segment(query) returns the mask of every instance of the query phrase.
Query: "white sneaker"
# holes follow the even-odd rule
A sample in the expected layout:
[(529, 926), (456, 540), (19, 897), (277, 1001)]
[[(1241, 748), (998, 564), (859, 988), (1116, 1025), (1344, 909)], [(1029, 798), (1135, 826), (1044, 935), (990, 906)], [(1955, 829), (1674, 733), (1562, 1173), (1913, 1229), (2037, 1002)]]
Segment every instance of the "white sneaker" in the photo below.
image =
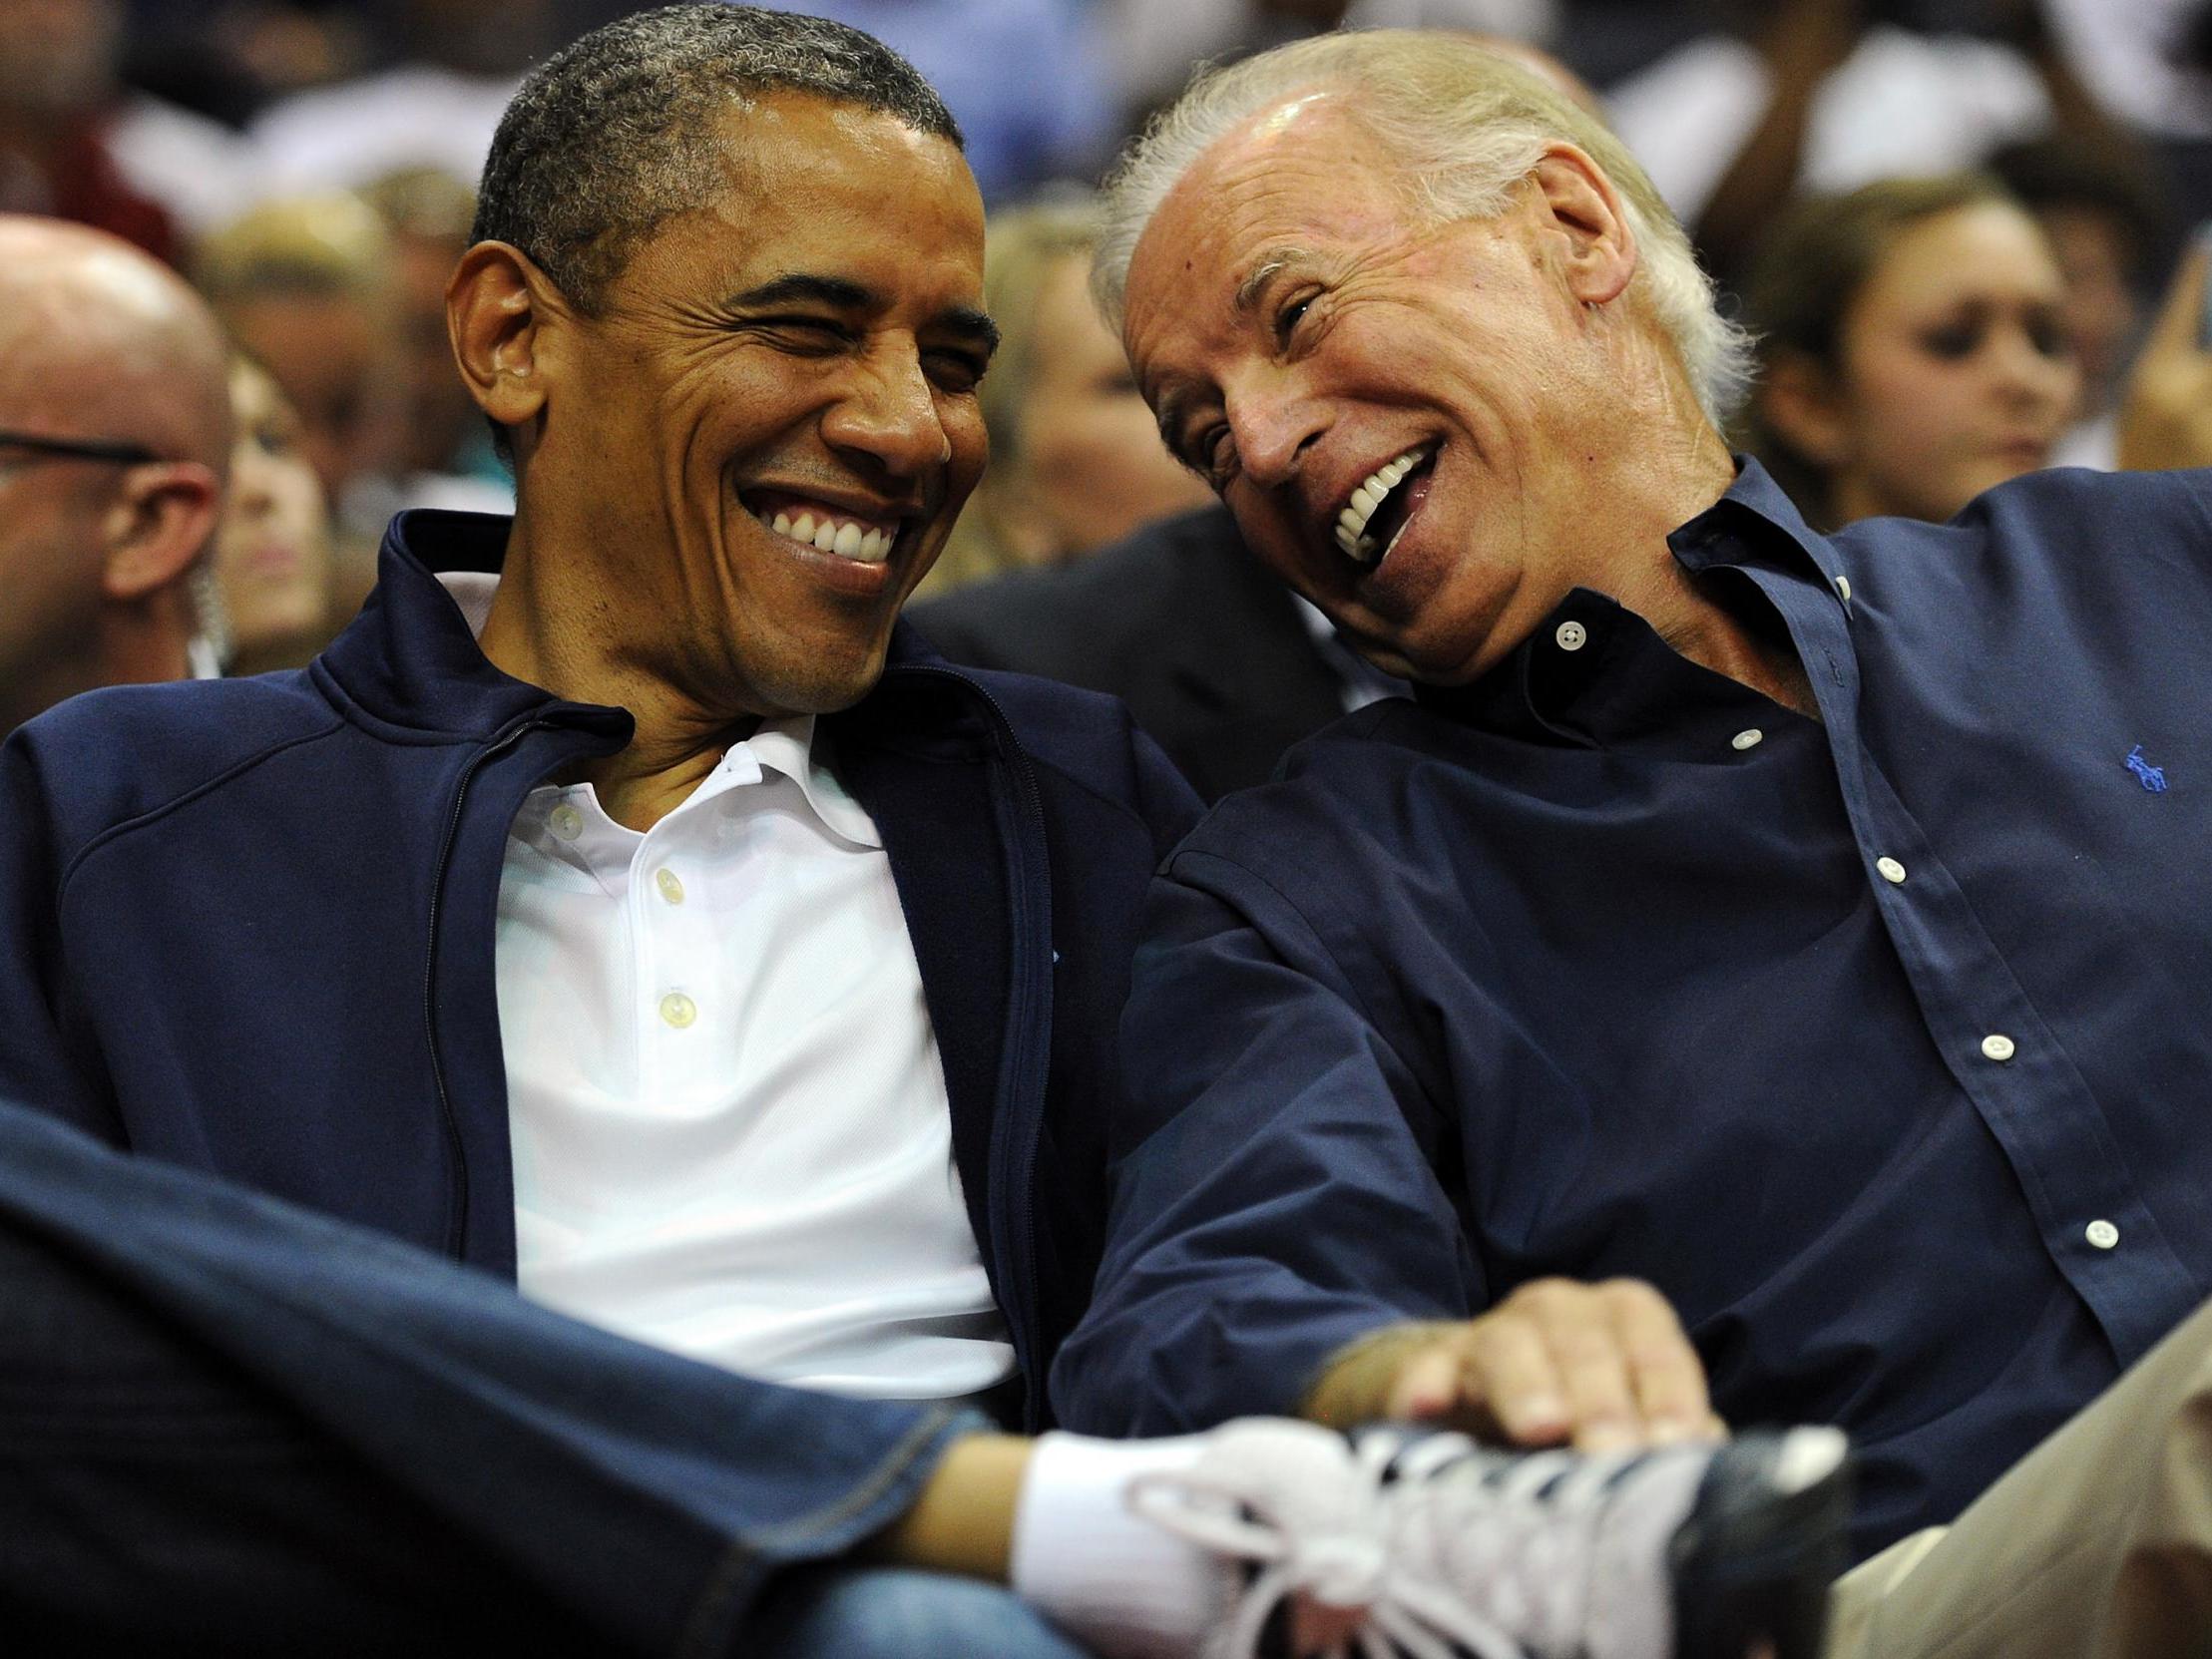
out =
[(1603, 1456), (1487, 1452), (1461, 1436), (1381, 1428), (1345, 1438), (1307, 1423), (1255, 1419), (1223, 1426), (1191, 1467), (1137, 1474), (1126, 1488), (1129, 1507), (1161, 1527), (1246, 1568), (1248, 1577), (1229, 1617), (1205, 1649), (1210, 1659), (1241, 1659), (1290, 1650), (1269, 1633), (1295, 1603), (1359, 1615), (1349, 1641), (1333, 1650), (1374, 1659), (1739, 1659), (1763, 1650), (1780, 1659), (1810, 1659), (1818, 1652), (1828, 1583), (1843, 1564), (1843, 1528), (1849, 1513), (1847, 1442), (1833, 1429), (1801, 1429), (1710, 1446)]

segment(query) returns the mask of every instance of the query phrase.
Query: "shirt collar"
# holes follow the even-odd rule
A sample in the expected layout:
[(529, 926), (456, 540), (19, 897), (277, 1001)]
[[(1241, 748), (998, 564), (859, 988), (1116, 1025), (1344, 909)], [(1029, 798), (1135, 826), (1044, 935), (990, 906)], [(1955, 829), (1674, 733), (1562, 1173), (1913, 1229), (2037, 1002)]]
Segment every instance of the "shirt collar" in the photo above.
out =
[(814, 814), (833, 833), (856, 846), (880, 850), (884, 844), (874, 820), (846, 790), (833, 769), (832, 743), (819, 729), (815, 715), (803, 714), (765, 722), (749, 737), (733, 746), (699, 792), (701, 796), (757, 779), (771, 770), (796, 783)]
[[(1678, 721), (1692, 703), (1721, 709), (1750, 693), (1734, 681), (1688, 661), (1663, 643), (1644, 620), (1601, 593), (1576, 588), (1493, 669), (1466, 687), (1419, 686), (1416, 699), (1456, 720), (1506, 734), (1593, 747)], [(1833, 588), (1842, 568), (1832, 545), (1812, 529), (1757, 461), (1740, 456), (1738, 477), (1722, 498), (1668, 535), (1668, 545), (1680, 566), (1694, 574), (1720, 569), (1758, 570), (1764, 578)]]

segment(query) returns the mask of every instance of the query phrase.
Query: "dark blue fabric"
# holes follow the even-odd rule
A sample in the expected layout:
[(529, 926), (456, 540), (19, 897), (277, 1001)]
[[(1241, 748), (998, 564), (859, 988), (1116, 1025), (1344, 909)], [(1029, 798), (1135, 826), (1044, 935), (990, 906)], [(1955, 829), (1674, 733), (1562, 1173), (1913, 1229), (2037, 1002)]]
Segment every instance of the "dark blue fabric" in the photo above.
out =
[[(507, 520), (421, 512), (394, 521), (375, 594), (359, 619), (306, 670), (243, 681), (122, 688), (75, 699), (20, 728), (0, 757), (0, 1092), (40, 1103), (112, 1143), (207, 1170), (506, 1274), (514, 1271), (513, 1203), (493, 957), (499, 874), (508, 830), (527, 790), (566, 766), (629, 740), (627, 712), (561, 702), (491, 666), (432, 570), (496, 570)], [(1115, 1035), (1145, 883), (1197, 810), (1188, 788), (1110, 699), (1014, 675), (952, 669), (902, 627), (884, 678), (856, 707), (824, 721), (845, 782), (883, 831), (944, 1060), (960, 1174), (987, 1266), (1029, 1381), (1024, 1422), (1044, 1424), (1043, 1364), (1084, 1307), (1100, 1244), (1104, 1123), (1120, 1096)]]
[(153, 1159), (121, 1156), (48, 1116), (0, 1103), (0, 1592), (11, 1653), (755, 1655), (771, 1630), (848, 1629), (928, 1611), (973, 1619), (980, 1650), (1066, 1658), (1065, 1646), (981, 1587), (879, 1597), (860, 1573), (785, 1571), (838, 1557), (909, 1507), (949, 1441), (982, 1421), (938, 1408), (843, 1400), (761, 1385), (614, 1337), (532, 1306), (492, 1277)]
[[(1135, 1109), (1118, 1134), (1108, 1250), (1091, 1317), (1061, 1358), (1054, 1390), (1066, 1421), (1098, 1432), (1169, 1431), (1248, 1411), (1289, 1409), (1334, 1348), (1386, 1320), (1468, 1316), (1539, 1275), (1648, 1277), (1679, 1308), (1732, 1421), (1837, 1421), (1865, 1450), (1860, 1548), (1951, 1515), (2212, 1290), (2212, 475), (2039, 474), (1988, 494), (1951, 527), (1873, 521), (1823, 541), (1756, 469), (1670, 541), (1678, 562), (1790, 635), (1818, 693), (1818, 722), (1688, 662), (1609, 599), (1578, 591), (1494, 672), (1466, 690), (1371, 706), (1294, 752), (1286, 780), (1225, 801), (1175, 854), (1155, 890), (1124, 1036)], [(2128, 756), (2162, 768), (2167, 789), (2147, 790)], [(1991, 1033), (2017, 1045), (2008, 1062), (1984, 1056)], [(2117, 1227), (2116, 1249), (2089, 1242), (2094, 1220)]]

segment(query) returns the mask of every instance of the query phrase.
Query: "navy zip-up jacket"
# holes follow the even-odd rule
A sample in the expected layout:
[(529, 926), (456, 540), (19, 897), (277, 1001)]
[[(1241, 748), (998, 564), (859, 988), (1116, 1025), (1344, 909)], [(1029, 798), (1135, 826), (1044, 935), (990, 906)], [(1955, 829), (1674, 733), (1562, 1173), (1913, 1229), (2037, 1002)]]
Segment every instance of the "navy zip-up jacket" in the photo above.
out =
[[(510, 1147), (492, 952), (503, 845), (526, 792), (568, 765), (622, 748), (633, 730), (625, 711), (562, 701), (493, 667), (434, 570), (497, 571), (506, 519), (417, 512), (396, 519), (383, 549), (379, 587), (359, 619), (307, 669), (241, 681), (119, 688), (77, 698), (25, 725), (0, 751), (0, 1095), (42, 1105), (109, 1142), (220, 1174), (511, 1277), (516, 1267)], [(843, 782), (883, 831), (949, 1086), (954, 1148), (976, 1237), (1027, 1381), (1026, 1425), (1044, 1425), (1043, 1369), (1087, 1301), (1101, 1233), (1103, 1136), (1120, 1087), (1115, 1038), (1142, 896), (1152, 868), (1197, 815), (1195, 796), (1113, 700), (1023, 676), (951, 669), (902, 624), (884, 678), (856, 707), (828, 718)]]

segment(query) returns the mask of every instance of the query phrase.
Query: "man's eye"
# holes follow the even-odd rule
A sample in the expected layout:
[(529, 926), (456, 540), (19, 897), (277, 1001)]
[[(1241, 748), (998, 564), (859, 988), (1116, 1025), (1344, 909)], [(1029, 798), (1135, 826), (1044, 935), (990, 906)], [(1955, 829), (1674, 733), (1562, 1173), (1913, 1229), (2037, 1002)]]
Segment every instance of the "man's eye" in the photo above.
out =
[(1235, 470), (1235, 450), (1229, 429), (1223, 425), (1209, 428), (1200, 436), (1194, 447), (1195, 470), (1217, 489)]
[(840, 348), (851, 341), (853, 331), (834, 319), (799, 315), (786, 315), (751, 319), (750, 327), (777, 336), (776, 344), (803, 351), (827, 351)]
[(1278, 342), (1287, 343), (1310, 308), (1316, 296), (1310, 293), (1296, 297), (1285, 304), (1276, 314), (1275, 331)]
[(935, 384), (948, 391), (958, 394), (970, 393), (977, 389), (987, 370), (988, 361), (970, 353), (959, 351), (938, 351), (926, 354), (927, 371)]

